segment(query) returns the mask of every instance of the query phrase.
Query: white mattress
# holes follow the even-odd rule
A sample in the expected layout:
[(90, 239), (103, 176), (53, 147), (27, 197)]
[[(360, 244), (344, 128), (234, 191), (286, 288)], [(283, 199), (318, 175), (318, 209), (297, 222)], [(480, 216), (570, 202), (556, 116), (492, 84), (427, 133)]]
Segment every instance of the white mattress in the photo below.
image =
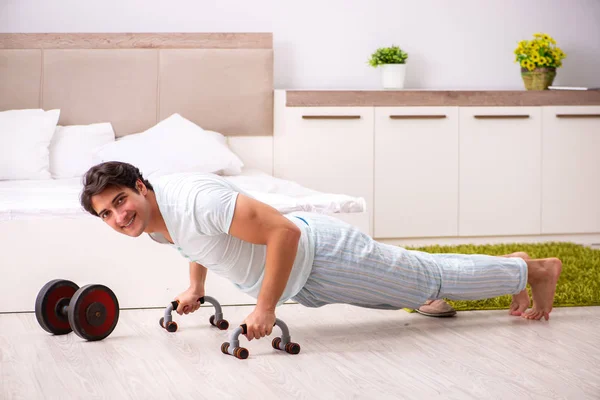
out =
[[(54, 180), (32, 180), (0, 181), (0, 221), (27, 219), (70, 217), (92, 217), (81, 208), (79, 201), (79, 197), (81, 189), (81, 178)], [(256, 170), (247, 170), (241, 175), (224, 177), (253, 196), (258, 200), (270, 205), (284, 213), (295, 211), (306, 211), (329, 214), (336, 213), (357, 213), (366, 211), (366, 204), (364, 199), (341, 194), (324, 193), (309, 189), (294, 182), (276, 178)]]

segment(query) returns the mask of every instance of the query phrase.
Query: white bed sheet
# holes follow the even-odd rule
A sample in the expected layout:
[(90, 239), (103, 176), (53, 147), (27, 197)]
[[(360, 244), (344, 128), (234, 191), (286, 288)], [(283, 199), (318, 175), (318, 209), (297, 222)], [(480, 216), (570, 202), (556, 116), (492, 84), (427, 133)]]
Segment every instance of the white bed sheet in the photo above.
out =
[[(69, 179), (0, 181), (0, 221), (17, 220), (27, 220), (45, 218), (79, 218), (92, 217), (81, 208), (79, 201), (79, 197), (81, 189), (81, 178)], [(366, 211), (365, 199), (341, 194), (325, 193), (309, 189), (294, 182), (277, 178), (257, 170), (246, 170), (241, 175), (224, 177), (257, 199), (272, 206), (284, 214), (295, 211), (306, 211), (329, 214), (340, 213), (358, 213)]]

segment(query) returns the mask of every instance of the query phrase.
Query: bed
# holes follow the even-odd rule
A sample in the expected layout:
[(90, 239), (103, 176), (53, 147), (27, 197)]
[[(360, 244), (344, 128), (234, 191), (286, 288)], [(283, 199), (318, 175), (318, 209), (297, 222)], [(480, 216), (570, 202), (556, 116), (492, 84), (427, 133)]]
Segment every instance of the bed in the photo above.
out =
[[(13, 221), (35, 221), (43, 219), (52, 220), (87, 218), (89, 214), (83, 210), (79, 202), (79, 197), (82, 187), (81, 178), (72, 178), (68, 179), (34, 180), (8, 180), (0, 181), (0, 222)], [(270, 205), (285, 214), (297, 211), (302, 211), (326, 214), (349, 213), (363, 213), (366, 209), (365, 199), (342, 194), (324, 193), (304, 187), (294, 182), (277, 178), (256, 169), (245, 169), (240, 175), (223, 177), (236, 185), (256, 199)]]
[[(271, 33), (215, 34), (114, 34), (0, 34), (0, 111), (25, 109), (60, 110), (58, 125), (69, 126), (102, 123), (110, 123), (114, 130), (115, 140), (124, 142), (166, 120), (176, 113), (203, 128), (222, 134), (226, 145), (244, 163), (239, 172), (223, 175), (258, 199), (285, 213), (297, 210), (325, 213), (339, 218), (368, 232), (369, 222), (364, 199), (337, 193), (323, 193), (277, 177), (273, 167), (273, 60), (272, 37)], [(96, 218), (84, 212), (78, 202), (82, 177), (74, 176), (69, 178), (19, 179), (0, 179), (0, 238), (2, 245), (0, 256), (0, 312), (32, 311), (37, 292), (47, 281), (57, 278), (69, 279), (81, 286), (90, 283), (101, 283), (111, 287), (118, 297), (121, 308), (163, 307), (189, 285), (187, 261), (167, 246), (156, 245), (149, 237), (131, 238), (116, 233)], [(208, 273), (206, 293), (215, 297), (223, 304), (251, 304), (256, 301), (217, 276)], [(175, 134), (170, 143), (178, 150), (184, 150), (185, 144), (179, 146)]]

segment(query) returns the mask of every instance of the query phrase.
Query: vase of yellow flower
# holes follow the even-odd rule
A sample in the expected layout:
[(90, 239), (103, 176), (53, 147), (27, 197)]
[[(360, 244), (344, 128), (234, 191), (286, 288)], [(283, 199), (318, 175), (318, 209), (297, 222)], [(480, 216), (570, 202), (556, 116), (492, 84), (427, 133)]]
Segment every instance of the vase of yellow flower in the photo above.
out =
[(516, 57), (514, 61), (519, 63), (521, 67), (521, 75), (527, 90), (547, 90), (552, 83), (556, 75), (556, 69), (562, 67), (562, 60), (567, 56), (561, 49), (556, 46), (556, 41), (549, 35), (542, 33), (536, 33), (533, 40), (523, 40), (519, 42), (518, 46), (514, 51)]

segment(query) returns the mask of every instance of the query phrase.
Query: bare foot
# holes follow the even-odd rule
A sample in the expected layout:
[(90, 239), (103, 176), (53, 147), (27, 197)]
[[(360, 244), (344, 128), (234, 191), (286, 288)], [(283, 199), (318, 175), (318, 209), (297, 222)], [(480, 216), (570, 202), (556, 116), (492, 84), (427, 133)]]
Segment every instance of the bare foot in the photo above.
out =
[(518, 294), (512, 296), (512, 300), (509, 311), (509, 315), (520, 316), (529, 308), (530, 304), (530, 298), (526, 288)]
[(533, 260), (528, 261), (529, 272), (528, 279), (532, 289), (533, 305), (532, 309), (523, 313), (522, 317), (529, 319), (533, 319), (538, 320), (542, 318), (549, 319), (549, 314), (552, 310), (553, 303), (556, 287), (562, 268), (562, 262), (557, 258), (545, 258), (547, 259)]
[[(520, 293), (512, 296), (512, 302), (509, 311), (509, 315), (520, 316), (529, 308), (530, 304), (530, 300), (529, 295), (527, 289), (523, 289)], [(521, 258), (527, 261), (531, 260), (530, 256), (524, 252), (516, 252), (509, 254), (505, 255), (502, 257), (513, 258)]]

